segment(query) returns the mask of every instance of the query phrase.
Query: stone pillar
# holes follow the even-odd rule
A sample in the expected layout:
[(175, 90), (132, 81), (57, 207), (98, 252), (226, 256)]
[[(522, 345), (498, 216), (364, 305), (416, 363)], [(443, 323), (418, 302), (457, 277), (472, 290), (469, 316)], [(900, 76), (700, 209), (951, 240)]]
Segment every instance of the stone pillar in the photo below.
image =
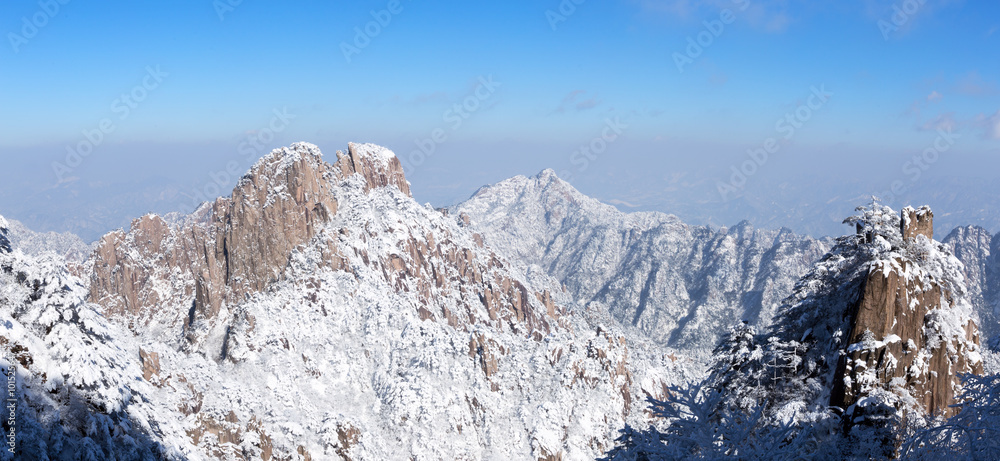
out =
[(918, 235), (923, 235), (929, 239), (933, 239), (933, 213), (928, 206), (923, 206), (918, 209), (910, 207), (906, 207), (901, 210), (900, 231), (904, 240), (909, 240), (914, 238)]

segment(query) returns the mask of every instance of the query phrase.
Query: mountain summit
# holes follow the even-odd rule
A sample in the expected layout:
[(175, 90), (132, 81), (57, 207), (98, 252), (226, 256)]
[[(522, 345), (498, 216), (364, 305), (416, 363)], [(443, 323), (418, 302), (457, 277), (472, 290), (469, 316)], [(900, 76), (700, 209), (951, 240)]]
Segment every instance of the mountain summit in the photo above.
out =
[(481, 189), (468, 200), (456, 206), (451, 212), (468, 217), (471, 228), (483, 235), (487, 244), (514, 260), (539, 268), (559, 280), (574, 297), (597, 311), (607, 311), (618, 322), (652, 340), (685, 353), (707, 356), (730, 325), (743, 319), (760, 329), (770, 324), (782, 300), (791, 294), (795, 283), (828, 250), (832, 241), (797, 235), (787, 230), (757, 229), (746, 221), (729, 228), (687, 225), (674, 215), (656, 212), (626, 213), (581, 193), (548, 169), (533, 177), (518, 176)]

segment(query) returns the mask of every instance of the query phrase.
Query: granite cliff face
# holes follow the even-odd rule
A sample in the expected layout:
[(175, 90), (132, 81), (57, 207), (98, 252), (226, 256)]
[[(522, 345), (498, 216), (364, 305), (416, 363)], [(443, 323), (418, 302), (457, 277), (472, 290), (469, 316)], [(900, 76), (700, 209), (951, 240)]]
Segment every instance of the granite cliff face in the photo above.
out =
[(900, 234), (904, 251), (874, 265), (862, 283), (860, 298), (849, 314), (848, 346), (838, 365), (831, 401), (834, 406), (848, 408), (870, 394), (872, 389), (889, 388), (906, 389), (926, 413), (951, 416), (958, 410), (952, 406), (961, 385), (959, 374), (964, 373), (983, 374), (982, 361), (978, 351), (980, 343), (978, 328), (970, 316), (971, 310), (958, 305), (964, 286), (961, 280), (944, 280), (947, 274), (921, 274), (925, 248), (920, 248), (933, 240), (933, 215), (927, 207), (919, 209), (903, 208), (900, 219)]
[[(287, 150), (287, 155), (275, 156), (259, 163), (241, 180), (230, 196), (205, 205), (177, 225), (171, 225), (158, 216), (150, 215), (134, 220), (129, 232), (114, 232), (103, 237), (95, 250), (90, 299), (106, 307), (108, 314), (128, 317), (133, 324), (144, 325), (156, 316), (170, 322), (183, 318), (187, 323), (216, 317), (223, 302), (238, 302), (251, 293), (258, 292), (280, 277), (293, 249), (315, 237), (318, 228), (337, 212), (337, 202), (331, 195), (328, 184), (333, 172), (315, 150)], [(326, 263), (336, 265), (336, 250), (331, 248)], [(190, 310), (163, 309), (163, 306), (191, 306)]]

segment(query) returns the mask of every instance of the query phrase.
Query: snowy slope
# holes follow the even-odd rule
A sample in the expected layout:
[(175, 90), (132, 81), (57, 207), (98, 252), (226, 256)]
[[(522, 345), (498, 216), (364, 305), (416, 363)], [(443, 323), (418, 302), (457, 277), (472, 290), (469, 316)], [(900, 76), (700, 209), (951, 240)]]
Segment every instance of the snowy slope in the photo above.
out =
[(563, 283), (576, 298), (608, 310), (619, 323), (635, 327), (653, 340), (692, 353), (708, 353), (731, 324), (745, 319), (757, 326), (768, 326), (780, 301), (791, 293), (793, 285), (829, 247), (830, 242), (795, 235), (786, 230), (773, 231), (756, 229), (745, 222), (731, 228), (716, 229), (686, 225), (674, 216), (651, 212), (625, 213), (581, 194), (548, 169), (533, 178), (516, 177), (482, 189), (450, 212), (467, 218), (473, 229), (483, 234), (487, 242), (514, 260), (529, 266), (536, 265)]
[(2, 216), (0, 216), (0, 252), (11, 252), (11, 244), (9, 240), (9, 225), (7, 220)]
[(941, 241), (951, 248), (955, 255), (964, 264), (964, 273), (969, 293), (969, 298), (981, 321), (980, 326), (984, 336), (992, 349), (1000, 349), (1000, 238), (977, 226), (966, 226), (955, 229)]
[(5, 221), (0, 216), (0, 368), (8, 385), (5, 395), (4, 434), (10, 434), (9, 406), (14, 405), (14, 445), (5, 444), (0, 459), (71, 459), (92, 460), (115, 459), (182, 459), (195, 452), (173, 413), (174, 407), (154, 398), (152, 386), (142, 380), (138, 341), (130, 334), (102, 317), (99, 306), (85, 303), (86, 287), (82, 281), (69, 273), (63, 258), (51, 253), (38, 257), (5, 247)]

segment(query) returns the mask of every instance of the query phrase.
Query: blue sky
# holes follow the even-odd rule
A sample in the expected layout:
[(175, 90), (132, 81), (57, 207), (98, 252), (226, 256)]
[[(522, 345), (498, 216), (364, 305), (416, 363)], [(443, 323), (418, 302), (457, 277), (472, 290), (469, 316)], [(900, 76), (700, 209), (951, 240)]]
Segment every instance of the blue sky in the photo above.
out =
[[(41, 228), (80, 230), (50, 203), (75, 197), (73, 211), (98, 228), (124, 225), (107, 204), (128, 201), (135, 210), (164, 212), (189, 208), (198, 195), (226, 189), (218, 173), (234, 160), (243, 171), (271, 148), (303, 139), (317, 144), (330, 154), (354, 140), (390, 146), (407, 164), (416, 199), (442, 206), (462, 199), (484, 184), (553, 167), (586, 193), (637, 209), (659, 209), (655, 196), (700, 192), (690, 200), (723, 205), (720, 184), (734, 185), (730, 173), (750, 159), (747, 152), (777, 137), (781, 146), (730, 196), (741, 196), (772, 177), (821, 176), (828, 172), (864, 176), (876, 185), (904, 178), (907, 159), (928, 149), (945, 129), (961, 136), (925, 174), (993, 177), (1000, 148), (1000, 3), (920, 0), (819, 2), (731, 0), (667, 0), (486, 2), (185, 0), (166, 2), (4, 2), (0, 7), (0, 89), (0, 157), (9, 167), (0, 172), (0, 212)], [(68, 151), (94, 140), (103, 123), (107, 131), (80, 164), (69, 169)], [(775, 123), (798, 110), (808, 116), (788, 139)], [(438, 128), (446, 135), (429, 156), (412, 153)], [(830, 93), (828, 100), (806, 112), (814, 87)], [(622, 129), (620, 135), (596, 144), (610, 122)], [(701, 188), (677, 189), (677, 177), (687, 177)], [(583, 146), (600, 146), (599, 153), (578, 151)], [(858, 173), (848, 165), (873, 165)], [(456, 103), (475, 110), (455, 111)]]

